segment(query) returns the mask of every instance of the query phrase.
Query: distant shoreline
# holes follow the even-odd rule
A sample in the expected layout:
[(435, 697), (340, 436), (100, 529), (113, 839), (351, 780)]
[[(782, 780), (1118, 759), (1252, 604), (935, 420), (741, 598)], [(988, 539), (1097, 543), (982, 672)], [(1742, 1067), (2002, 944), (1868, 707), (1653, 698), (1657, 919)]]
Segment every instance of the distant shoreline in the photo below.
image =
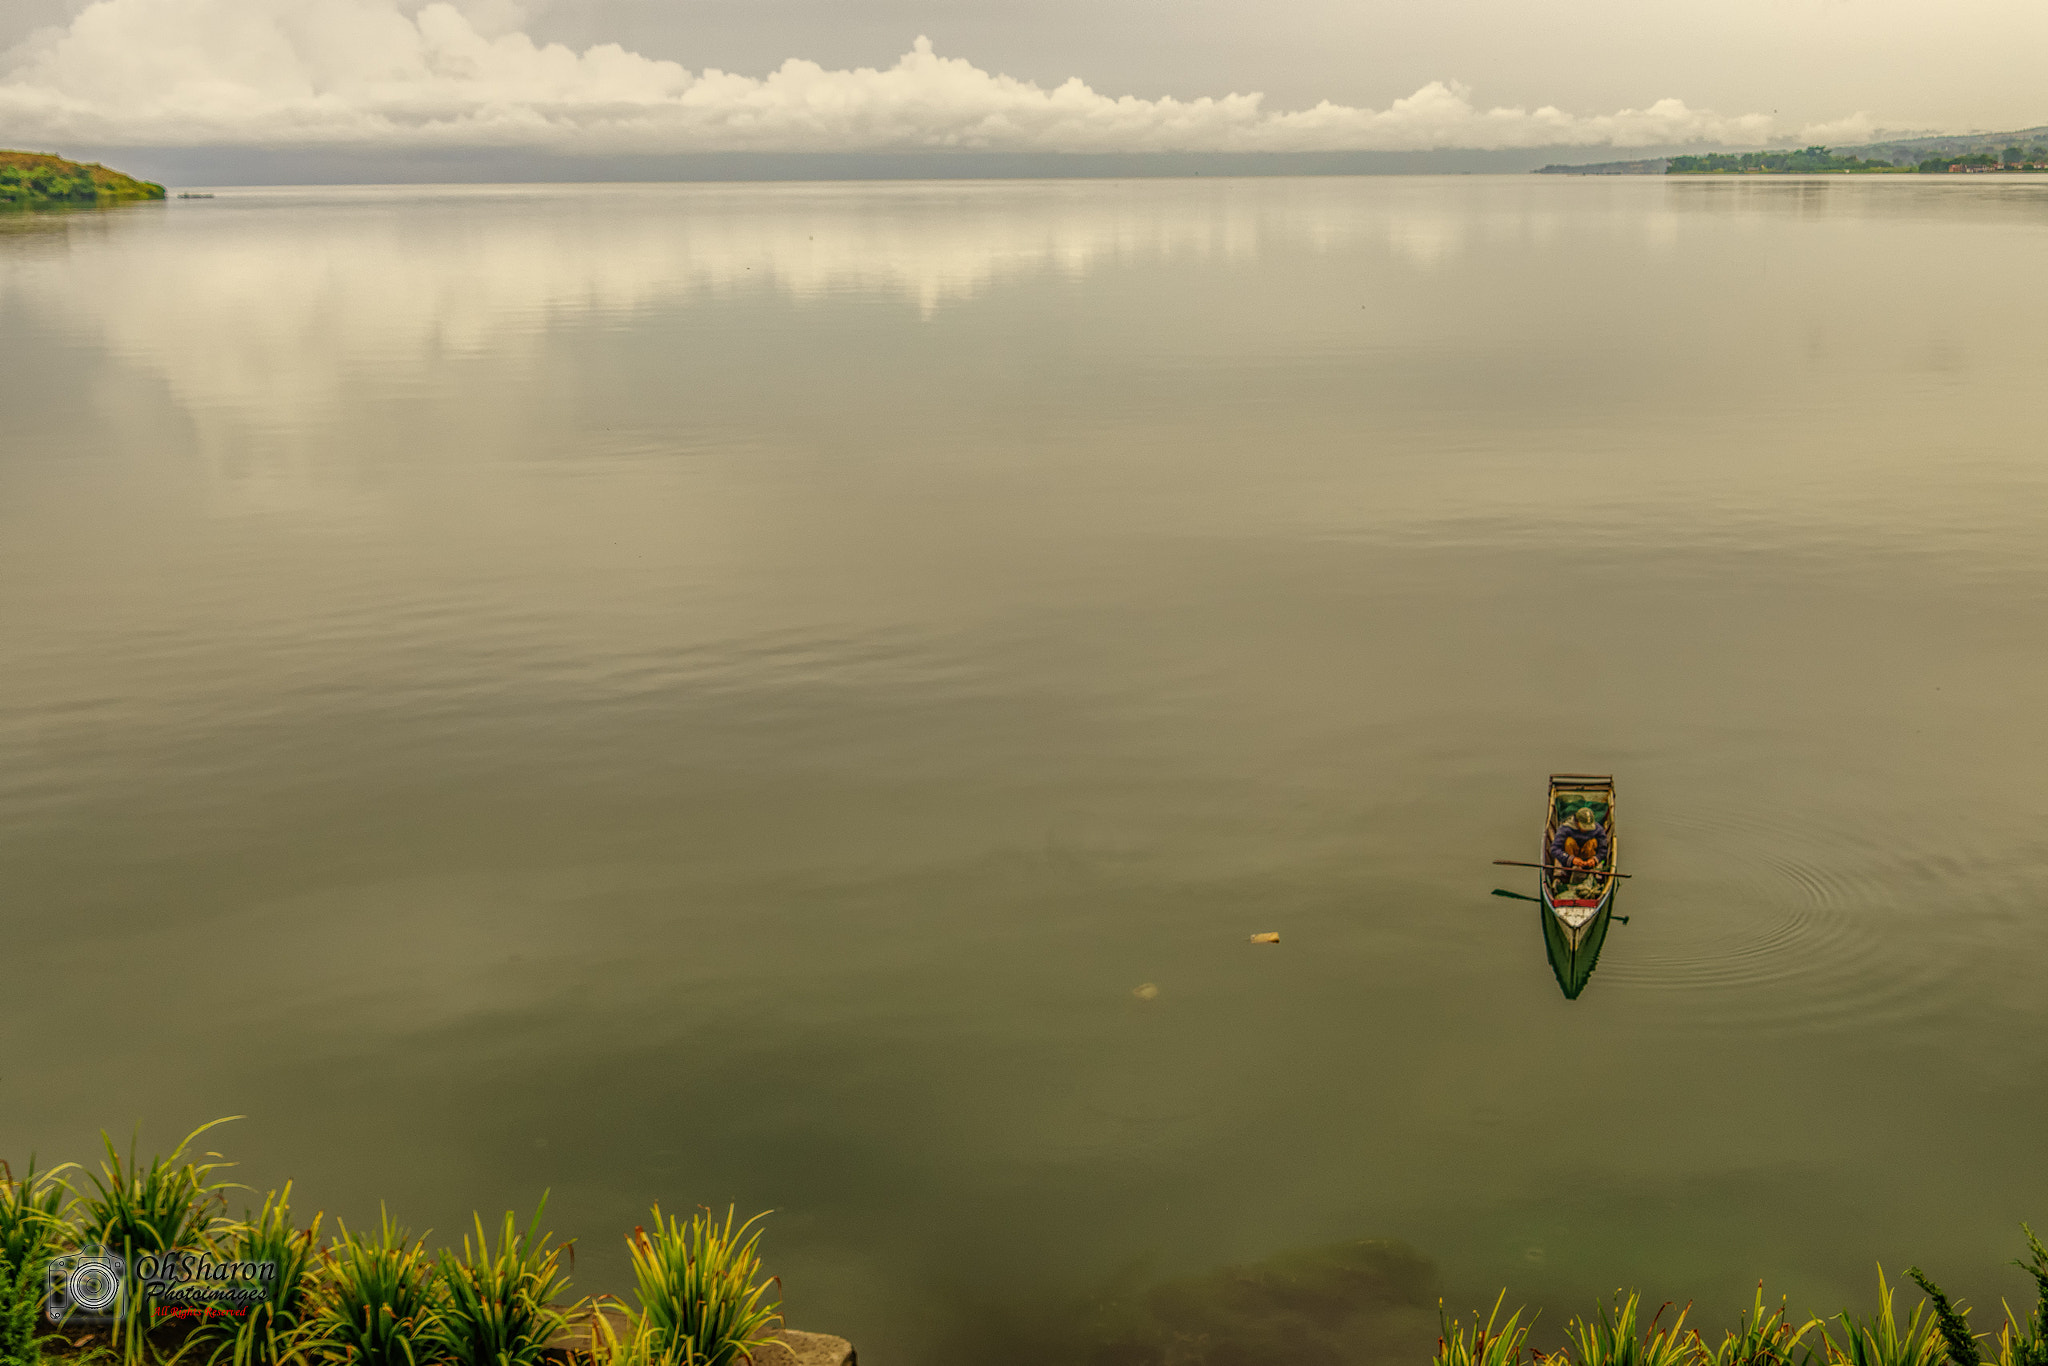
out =
[(1697, 153), (1580, 164), (1552, 164), (1539, 168), (1538, 174), (1597, 175), (1767, 175), (1945, 173), (2048, 173), (2048, 124), (2031, 128), (1990, 133), (1926, 136), (1834, 149), (1819, 144), (1796, 150)]
[(166, 198), (165, 186), (116, 172), (98, 163), (80, 163), (49, 154), (0, 149), (0, 207), (34, 207), (153, 200)]
[[(74, 190), (33, 196), (48, 203), (164, 198), (163, 186), (249, 186), (528, 184), (1142, 179), (1525, 174), (1664, 175), (1697, 159), (1800, 159), (1811, 151), (1705, 152), (1674, 146), (1647, 147), (1628, 160), (1543, 164), (1544, 156), (1599, 154), (1595, 147), (1468, 149), (1442, 148), (1407, 151), (1038, 153), (945, 151), (850, 153), (710, 153), (571, 155), (526, 149), (403, 149), (220, 146), (196, 147), (93, 146), (68, 149), (77, 160), (19, 152), (0, 153), (0, 159), (61, 174)], [(1921, 137), (1822, 151), (1838, 164), (1692, 166), (1691, 173), (1790, 174), (1940, 170), (1974, 159), (1998, 164), (2010, 148), (2048, 171), (2048, 125), (2009, 132)], [(107, 170), (106, 164), (133, 165), (149, 180)], [(23, 202), (28, 196), (0, 193), (0, 204)], [(79, 193), (82, 174), (94, 178), (90, 193)]]

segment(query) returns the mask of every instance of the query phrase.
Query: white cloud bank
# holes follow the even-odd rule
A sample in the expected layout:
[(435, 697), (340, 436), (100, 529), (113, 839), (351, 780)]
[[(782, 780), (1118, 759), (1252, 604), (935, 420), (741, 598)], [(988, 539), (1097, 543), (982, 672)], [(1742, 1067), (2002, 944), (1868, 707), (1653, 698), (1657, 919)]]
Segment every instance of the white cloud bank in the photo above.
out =
[(410, 11), (397, 0), (96, 0), (67, 26), (39, 33), (0, 59), (0, 130), (12, 144), (510, 146), (573, 152), (978, 150), (1001, 151), (1319, 151), (1763, 142), (1776, 131), (1765, 114), (1722, 116), (1669, 97), (1641, 109), (1581, 116), (1554, 108), (1480, 108), (1459, 85), (1435, 81), (1380, 111), (1325, 103), (1297, 112), (1268, 112), (1258, 94), (1155, 100), (1101, 95), (1076, 78), (1049, 89), (938, 55), (923, 37), (891, 68), (834, 70), (793, 58), (763, 79), (686, 67), (603, 44), (578, 52), (513, 31), (494, 34), (443, 0)]

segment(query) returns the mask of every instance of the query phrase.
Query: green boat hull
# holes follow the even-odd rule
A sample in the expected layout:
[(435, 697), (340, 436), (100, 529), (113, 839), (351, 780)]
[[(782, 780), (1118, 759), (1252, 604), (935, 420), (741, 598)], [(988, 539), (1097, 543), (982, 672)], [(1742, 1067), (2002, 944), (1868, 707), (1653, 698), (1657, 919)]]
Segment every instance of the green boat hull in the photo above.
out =
[(1593, 919), (1576, 931), (1569, 928), (1546, 905), (1538, 908), (1547, 955), (1561, 990), (1567, 999), (1577, 999), (1592, 976), (1611, 923), (1616, 897), (1611, 891)]

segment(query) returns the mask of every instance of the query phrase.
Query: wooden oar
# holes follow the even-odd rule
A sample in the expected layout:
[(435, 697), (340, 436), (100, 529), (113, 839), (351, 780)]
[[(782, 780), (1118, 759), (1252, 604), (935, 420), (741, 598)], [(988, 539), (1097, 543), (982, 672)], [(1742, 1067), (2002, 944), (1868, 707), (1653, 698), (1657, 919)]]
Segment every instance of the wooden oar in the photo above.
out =
[(1605, 870), (1573, 868), (1557, 865), (1506, 860), (1494, 860), (1494, 865), (1539, 868), (1549, 871), (1576, 873), (1597, 877), (1629, 878), (1633, 876)]

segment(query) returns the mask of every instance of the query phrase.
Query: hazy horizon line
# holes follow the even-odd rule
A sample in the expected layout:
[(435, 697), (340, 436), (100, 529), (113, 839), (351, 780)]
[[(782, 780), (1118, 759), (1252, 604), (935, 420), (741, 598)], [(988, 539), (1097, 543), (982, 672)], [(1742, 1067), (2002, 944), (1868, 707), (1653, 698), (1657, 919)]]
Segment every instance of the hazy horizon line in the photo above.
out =
[[(1522, 174), (1553, 166), (1621, 164), (1703, 152), (1756, 150), (1752, 145), (1686, 143), (1627, 149), (1624, 156), (1608, 145), (1367, 151), (1175, 152), (942, 151), (710, 152), (575, 154), (512, 148), (413, 149), (318, 147), (104, 145), (68, 148), (51, 154), (103, 165), (172, 187), (252, 187), (432, 184), (592, 184), (878, 180), (1065, 179)], [(1914, 135), (1918, 138), (1996, 137), (2039, 130)], [(1863, 147), (1915, 140), (1896, 136)]]

